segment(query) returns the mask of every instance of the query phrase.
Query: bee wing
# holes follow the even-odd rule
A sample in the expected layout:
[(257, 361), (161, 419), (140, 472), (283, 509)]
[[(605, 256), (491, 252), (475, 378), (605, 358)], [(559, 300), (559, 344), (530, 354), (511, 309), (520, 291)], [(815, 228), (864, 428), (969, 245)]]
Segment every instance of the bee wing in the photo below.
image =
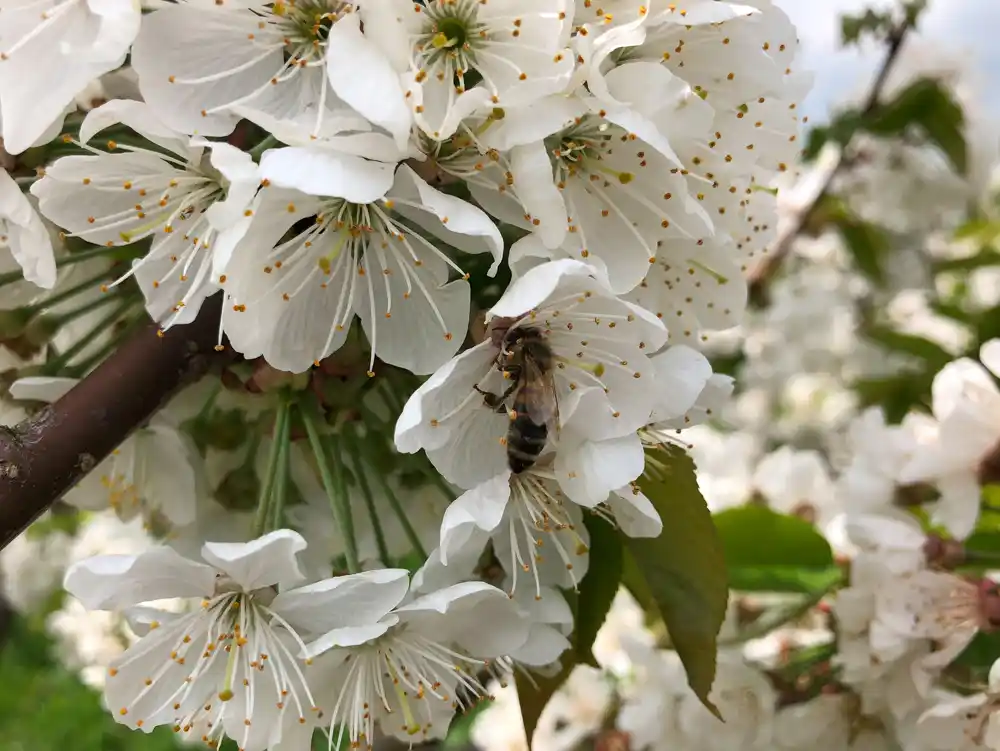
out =
[(531, 389), (531, 398), (527, 399), (527, 411), (530, 418), (535, 424), (547, 426), (551, 435), (557, 434), (560, 425), (558, 400), (554, 380), (551, 372), (544, 372), (531, 357), (524, 359), (524, 376), (525, 384), (524, 388)]

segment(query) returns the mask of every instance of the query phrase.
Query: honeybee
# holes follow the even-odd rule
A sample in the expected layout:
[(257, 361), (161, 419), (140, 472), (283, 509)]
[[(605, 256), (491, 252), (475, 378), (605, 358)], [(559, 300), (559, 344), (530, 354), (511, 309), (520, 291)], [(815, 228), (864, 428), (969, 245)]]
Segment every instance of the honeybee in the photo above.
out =
[[(512, 472), (519, 474), (533, 466), (546, 445), (549, 435), (559, 430), (559, 412), (553, 373), (555, 358), (541, 331), (527, 327), (504, 332), (501, 337), (494, 328), (493, 334), (499, 342), (500, 350), (496, 360), (497, 368), (514, 383), (502, 394), (498, 395), (475, 387), (484, 397), (484, 402), (499, 413), (508, 413), (510, 420), (506, 437), (506, 448), (508, 464)], [(508, 400), (512, 401), (510, 409), (506, 407)]]

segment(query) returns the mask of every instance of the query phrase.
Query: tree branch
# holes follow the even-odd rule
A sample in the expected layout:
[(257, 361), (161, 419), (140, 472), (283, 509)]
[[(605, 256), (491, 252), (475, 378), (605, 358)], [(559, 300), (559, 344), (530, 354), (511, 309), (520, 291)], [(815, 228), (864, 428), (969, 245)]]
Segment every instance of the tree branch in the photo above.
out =
[[(839, 159), (824, 177), (822, 186), (813, 200), (796, 215), (788, 228), (777, 237), (772, 252), (750, 274), (749, 280), (751, 300), (763, 299), (768, 284), (778, 271), (791, 250), (795, 240), (809, 224), (818, 208), (828, 193), (834, 181), (848, 163), (843, 156), (848, 150), (857, 132), (855, 132), (841, 150)], [(899, 56), (908, 32), (913, 28), (907, 19), (894, 26), (886, 39), (888, 46), (885, 57), (865, 99), (860, 114), (862, 121), (873, 115), (878, 108), (890, 74)]]
[(221, 292), (205, 302), (196, 320), (188, 325), (174, 327), (161, 336), (157, 325), (151, 322), (108, 357), (108, 359), (60, 399), (13, 428), (0, 429), (0, 550), (126, 439), (137, 428), (146, 422), (178, 389), (206, 372), (211, 362), (226, 356), (215, 351), (222, 300)]

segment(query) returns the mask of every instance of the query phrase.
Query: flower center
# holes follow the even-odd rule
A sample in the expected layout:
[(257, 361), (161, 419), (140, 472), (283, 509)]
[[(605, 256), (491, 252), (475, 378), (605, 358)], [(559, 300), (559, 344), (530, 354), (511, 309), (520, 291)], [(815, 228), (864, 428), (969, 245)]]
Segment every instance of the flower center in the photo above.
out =
[[(512, 580), (510, 595), (516, 590), (519, 569), (526, 574), (530, 573), (534, 579), (536, 600), (541, 598), (541, 586), (538, 568), (543, 564), (545, 555), (556, 555), (575, 586), (577, 579), (574, 569), (574, 560), (589, 552), (589, 548), (576, 530), (576, 526), (568, 511), (569, 502), (559, 490), (550, 490), (545, 480), (529, 472), (511, 477), (511, 495), (506, 532), (509, 536), (510, 560), (503, 562)], [(547, 546), (551, 553), (543, 552)]]
[(472, 83), (465, 80), (466, 73), (476, 66), (477, 52), (489, 38), (487, 25), (478, 21), (478, 0), (438, 0), (427, 4), (423, 10), (426, 20), (416, 40), (416, 50), (421, 60), (422, 74), (432, 73), (440, 80), (454, 83), (461, 92)]
[(285, 59), (310, 57), (310, 53), (304, 47), (308, 45), (318, 48), (325, 45), (330, 30), (335, 22), (344, 15), (354, 11), (354, 4), (338, 0), (280, 0), (272, 6), (271, 13), (279, 19), (278, 26), (285, 35)]
[(392, 628), (383, 636), (368, 645), (353, 650), (345, 663), (348, 667), (331, 717), (331, 741), (333, 737), (333, 728), (340, 725), (335, 745), (340, 748), (345, 734), (350, 738), (351, 748), (358, 748), (363, 741), (370, 748), (377, 719), (387, 731), (385, 723), (401, 721), (399, 729), (411, 736), (429, 733), (434, 715), (433, 701), (438, 701), (453, 709), (467, 709), (470, 697), (476, 699), (486, 696), (487, 690), (475, 675), (481, 669), (490, 667), (490, 662), (475, 659), (408, 630), (404, 624)]
[(561, 183), (572, 177), (598, 175), (605, 179), (609, 177), (623, 184), (631, 182), (633, 176), (629, 173), (616, 171), (602, 164), (605, 157), (611, 154), (612, 137), (610, 124), (595, 115), (585, 115), (580, 121), (546, 138), (544, 144), (554, 167), (557, 181)]
[(278, 711), (292, 711), (304, 725), (308, 713), (319, 713), (296, 654), (306, 648), (290, 626), (268, 606), (275, 593), (269, 588), (248, 593), (235, 589), (235, 583), (223, 576), (218, 576), (213, 597), (203, 600), (199, 609), (171, 622), (150, 624), (151, 630), (160, 630), (160, 637), (149, 635), (122, 655), (109, 670), (109, 680), (136, 685), (131, 702), (117, 710), (122, 717), (129, 716), (138, 728), (145, 724), (173, 724), (174, 732), (198, 736), (213, 749), (223, 735), (223, 719), (228, 703), (241, 691), (245, 730), (242, 738), (234, 737), (240, 747), (246, 747), (250, 731), (254, 702), (276, 697)]

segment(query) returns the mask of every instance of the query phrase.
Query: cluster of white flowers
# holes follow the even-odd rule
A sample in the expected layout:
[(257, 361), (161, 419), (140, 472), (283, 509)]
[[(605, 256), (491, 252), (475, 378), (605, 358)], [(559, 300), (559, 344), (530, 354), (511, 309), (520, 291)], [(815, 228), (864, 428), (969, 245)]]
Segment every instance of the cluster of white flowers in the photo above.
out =
[[(158, 545), (70, 558), (64, 586), (73, 597), (48, 624), (118, 722), (147, 732), (162, 725), (213, 748), (227, 735), (243, 750), (308, 748), (318, 727), (337, 745), (371, 746), (378, 731), (411, 742), (443, 736), (454, 713), (489, 694), (491, 677), (506, 683), (514, 666), (545, 669), (568, 648), (574, 617), (559, 588), (576, 588), (590, 566), (586, 519), (608, 520), (626, 536), (656, 537), (663, 523), (638, 486), (647, 446), (712, 417), (734, 388), (698, 350), (707, 333), (739, 324), (748, 300), (744, 272), (766, 249), (778, 224), (773, 182), (798, 155), (798, 103), (810, 84), (794, 67), (796, 29), (770, 0), (674, 4), (577, 0), (308, 0), (177, 2), (144, 9), (135, 0), (0, 2), (0, 132), (12, 172), (0, 171), (0, 310), (0, 342), (24, 343), (27, 362), (5, 386), (5, 424), (63, 395), (107, 353), (142, 308), (164, 330), (189, 324), (221, 296), (220, 337), (244, 359), (185, 392), (136, 432), (63, 499), (88, 514), (110, 506), (123, 523), (142, 524)], [(81, 605), (109, 618), (81, 626)], [(17, 166), (37, 152), (46, 155), (28, 175)]]
[[(754, 475), (732, 485), (756, 494), (778, 510), (814, 521), (843, 553), (843, 580), (813, 601), (769, 595), (733, 595), (711, 698), (727, 722), (722, 727), (690, 691), (679, 656), (644, 626), (645, 614), (633, 599), (621, 590), (593, 649), (603, 670), (580, 666), (542, 717), (533, 748), (554, 751), (575, 748), (584, 737), (610, 744), (618, 732), (627, 733), (629, 748), (641, 750), (727, 751), (731, 749), (805, 751), (819, 744), (831, 751), (935, 751), (1000, 749), (1000, 661), (993, 655), (979, 673), (955, 673), (948, 668), (978, 634), (994, 631), (1000, 623), (1000, 585), (994, 579), (955, 569), (975, 562), (976, 548), (964, 548), (981, 512), (980, 487), (997, 482), (996, 458), (1000, 442), (1000, 391), (994, 378), (1000, 370), (1000, 339), (982, 347), (981, 363), (962, 358), (946, 366), (935, 378), (933, 414), (911, 413), (900, 425), (888, 425), (880, 409), (867, 409), (850, 422), (848, 437), (850, 457), (834, 478), (818, 452), (783, 447), (761, 459)], [(485, 751), (528, 748), (518, 731), (510, 738), (507, 698), (477, 718), (473, 736)], [(791, 613), (761, 639), (756, 620), (767, 621), (772, 613)], [(702, 464), (701, 478), (710, 499), (714, 467)], [(911, 511), (921, 507), (935, 534)], [(746, 500), (731, 496), (729, 506)]]

